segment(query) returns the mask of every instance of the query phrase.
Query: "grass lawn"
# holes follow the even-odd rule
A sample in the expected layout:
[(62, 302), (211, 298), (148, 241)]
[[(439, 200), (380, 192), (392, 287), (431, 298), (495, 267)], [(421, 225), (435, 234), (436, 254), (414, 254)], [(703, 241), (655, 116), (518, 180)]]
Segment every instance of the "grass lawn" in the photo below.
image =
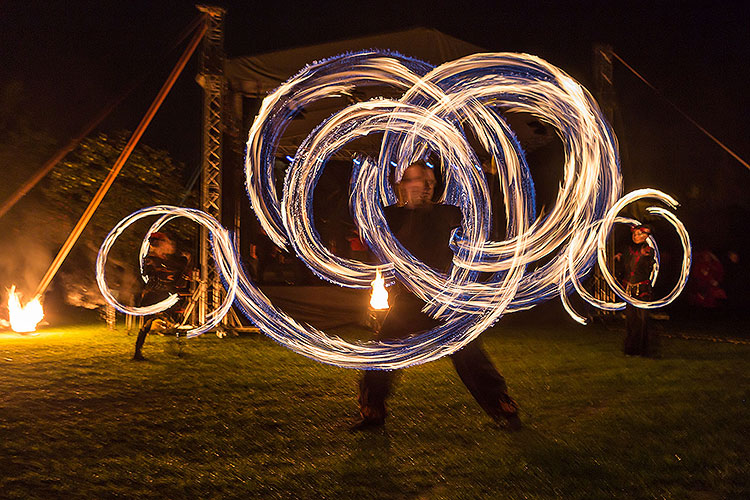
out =
[(750, 346), (674, 339), (663, 339), (662, 360), (624, 357), (621, 353), (622, 330), (598, 326), (580, 327), (569, 320), (529, 323), (532, 312), (505, 319), (483, 335), (485, 348), (508, 380), (512, 395), (520, 402), (525, 429), (512, 435), (496, 427), (466, 392), (447, 358), (405, 371), (390, 404), (391, 416), (385, 430), (352, 434), (347, 431), (357, 415), (357, 372), (324, 365), (298, 356), (258, 334), (222, 339), (209, 335), (189, 341), (179, 358), (173, 338), (149, 337), (144, 351), (150, 362), (130, 362), (135, 336), (96, 325), (44, 329), (34, 338), (0, 331), (0, 497), (5, 498), (324, 498), (444, 499), (505, 498), (653, 498), (698, 499), (750, 498), (748, 416)]

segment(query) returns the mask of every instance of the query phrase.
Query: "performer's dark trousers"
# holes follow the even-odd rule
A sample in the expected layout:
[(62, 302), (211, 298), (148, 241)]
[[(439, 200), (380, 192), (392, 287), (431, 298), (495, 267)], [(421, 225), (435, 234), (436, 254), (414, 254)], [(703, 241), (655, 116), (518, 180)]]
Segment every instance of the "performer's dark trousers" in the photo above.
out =
[(145, 342), (147, 336), (151, 329), (153, 322), (158, 317), (154, 316), (147, 319), (144, 323), (143, 327), (139, 330), (135, 345), (135, 353), (140, 354), (143, 346)]
[[(481, 347), (478, 338), (451, 356), (455, 369), (464, 384), (481, 407), (495, 420), (517, 413), (514, 402), (507, 394), (507, 386), (504, 378), (496, 369)], [(421, 312), (422, 302), (410, 296), (401, 295), (388, 313), (379, 332), (375, 338), (379, 340), (398, 339), (413, 333), (431, 329), (440, 323)], [(359, 396), (360, 410), (362, 418), (380, 420), (386, 417), (385, 401), (391, 391), (396, 371), (376, 370), (364, 371), (360, 383), (360, 392)]]
[(159, 319), (173, 325), (177, 323), (179, 317), (178, 312), (172, 309), (168, 310), (150, 317), (145, 320), (143, 327), (139, 330), (135, 345), (135, 356), (140, 355), (147, 336), (151, 330), (154, 321)]
[(654, 356), (658, 354), (658, 347), (657, 338), (649, 334), (647, 322), (648, 316), (648, 309), (637, 308), (627, 303), (625, 310), (626, 320), (626, 335), (624, 345), (624, 353), (627, 355)]

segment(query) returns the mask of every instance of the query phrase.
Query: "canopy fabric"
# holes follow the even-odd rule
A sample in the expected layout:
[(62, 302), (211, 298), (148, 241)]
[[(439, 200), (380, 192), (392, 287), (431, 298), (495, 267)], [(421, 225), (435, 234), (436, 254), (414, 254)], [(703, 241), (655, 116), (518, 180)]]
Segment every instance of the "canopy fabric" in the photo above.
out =
[(408, 30), (390, 33), (272, 52), (259, 55), (226, 59), (225, 75), (232, 90), (248, 97), (263, 97), (311, 62), (348, 52), (372, 49), (388, 49), (437, 65), (466, 55), (486, 51), (480, 47), (445, 34), (435, 29), (416, 28)]
[[(225, 61), (225, 74), (231, 90), (235, 95), (250, 98), (262, 98), (310, 63), (344, 53), (372, 49), (387, 49), (437, 65), (471, 54), (485, 52), (483, 48), (445, 34), (437, 30), (420, 27), (409, 30), (278, 51), (253, 56), (230, 58)], [(316, 126), (335, 112), (351, 104), (345, 97), (330, 97), (307, 106), (289, 123), (279, 141), (276, 153), (277, 157), (294, 156), (300, 144)], [(522, 144), (529, 150), (549, 143), (555, 136), (549, 127), (545, 128), (534, 118), (526, 114), (514, 113), (518, 116), (506, 116)], [(381, 135), (372, 134), (347, 144), (334, 153), (333, 158), (350, 162), (354, 153), (363, 153), (376, 156), (380, 148)], [(383, 87), (370, 89), (359, 89), (359, 100), (366, 100), (377, 96), (398, 99), (401, 95)], [(229, 109), (236, 123), (243, 123), (245, 109), (240, 100), (234, 99), (233, 104)]]

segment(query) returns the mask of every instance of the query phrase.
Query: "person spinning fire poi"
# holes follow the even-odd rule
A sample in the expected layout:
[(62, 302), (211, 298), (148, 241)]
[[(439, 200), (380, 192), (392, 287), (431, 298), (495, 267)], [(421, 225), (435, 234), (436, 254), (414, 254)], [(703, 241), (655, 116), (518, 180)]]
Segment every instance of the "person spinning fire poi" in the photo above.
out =
[[(647, 301), (653, 298), (651, 282), (651, 274), (655, 264), (654, 251), (646, 241), (653, 230), (649, 224), (645, 225), (636, 225), (631, 227), (631, 242), (626, 251), (615, 255), (615, 260), (621, 263), (621, 283), (627, 294), (637, 299)], [(626, 335), (624, 343), (624, 354), (629, 355), (635, 355), (649, 357), (654, 357), (658, 355), (658, 345), (655, 336), (650, 335), (647, 326), (648, 310), (627, 304), (625, 309), (626, 321)]]
[[(454, 256), (449, 243), (452, 232), (461, 225), (462, 215), (459, 207), (432, 203), (436, 181), (433, 171), (422, 161), (417, 161), (404, 171), (401, 181), (395, 185), (399, 204), (385, 207), (384, 212), (391, 231), (401, 243), (414, 257), (441, 272), (449, 271)], [(486, 413), (498, 423), (507, 422), (507, 429), (516, 430), (521, 428), (517, 404), (508, 394), (505, 380), (482, 350), (478, 338), (451, 356), (455, 368), (462, 381), (475, 399)], [(409, 292), (399, 283), (391, 287), (392, 305), (376, 335), (376, 340), (385, 340), (403, 338), (416, 333), (434, 328), (440, 323), (421, 311), (425, 303)], [(395, 371), (369, 370), (363, 372), (359, 387), (360, 421), (351, 428), (355, 431), (384, 425), (387, 413), (385, 402), (391, 392)]]
[[(189, 254), (184, 252), (178, 253), (175, 241), (165, 233), (155, 232), (149, 238), (150, 247), (143, 266), (144, 274), (149, 277), (140, 297), (139, 306), (153, 304), (163, 300), (173, 293), (185, 293), (188, 284), (186, 275), (190, 261)], [(179, 324), (183, 310), (183, 305), (180, 301), (169, 309), (148, 318), (138, 333), (133, 360), (142, 362), (146, 359), (141, 352), (147, 335), (152, 331), (165, 332), (175, 329)]]

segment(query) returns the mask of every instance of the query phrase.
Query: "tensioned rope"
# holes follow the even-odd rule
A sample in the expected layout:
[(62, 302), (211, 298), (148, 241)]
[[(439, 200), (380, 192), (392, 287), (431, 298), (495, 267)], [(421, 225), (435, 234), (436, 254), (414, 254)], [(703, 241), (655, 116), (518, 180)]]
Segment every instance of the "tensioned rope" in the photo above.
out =
[[(2, 217), (22, 198), (42, 180), (50, 171), (86, 137), (108, 117), (129, 95), (145, 81), (150, 71), (135, 80), (117, 97), (101, 110), (79, 133), (47, 160), (37, 172), (0, 205), (0, 217)], [(179, 34), (177, 38), (156, 60), (161, 60), (184, 41), (204, 20), (201, 14)]]
[[(153, 118), (197, 47), (207, 30), (207, 23), (203, 22), (201, 26), (191, 40), (185, 51), (181, 56), (149, 108), (100, 187), (60, 250), (37, 288), (35, 294), (36, 298), (42, 295), (91, 218)], [(205, 21), (205, 14), (201, 17)]]
[(703, 127), (695, 120), (670, 100), (657, 88), (647, 80), (636, 70), (626, 62), (616, 53), (612, 51), (612, 55), (630, 71), (670, 105), (673, 108), (692, 124), (705, 134), (713, 141), (744, 166), (750, 170), (750, 165), (736, 153)]
[[(687, 120), (723, 149), (745, 167), (750, 169), (750, 164), (744, 160), (736, 153), (723, 143), (664, 95), (661, 91), (652, 84), (642, 75), (624, 60), (616, 53), (612, 51), (612, 55), (639, 79), (649, 87)], [(674, 338), (688, 340), (698, 340), (736, 344), (742, 344), (746, 345), (750, 344), (750, 340), (727, 337), (704, 336), (696, 335), (676, 334), (658, 333), (658, 335), (667, 338)]]

